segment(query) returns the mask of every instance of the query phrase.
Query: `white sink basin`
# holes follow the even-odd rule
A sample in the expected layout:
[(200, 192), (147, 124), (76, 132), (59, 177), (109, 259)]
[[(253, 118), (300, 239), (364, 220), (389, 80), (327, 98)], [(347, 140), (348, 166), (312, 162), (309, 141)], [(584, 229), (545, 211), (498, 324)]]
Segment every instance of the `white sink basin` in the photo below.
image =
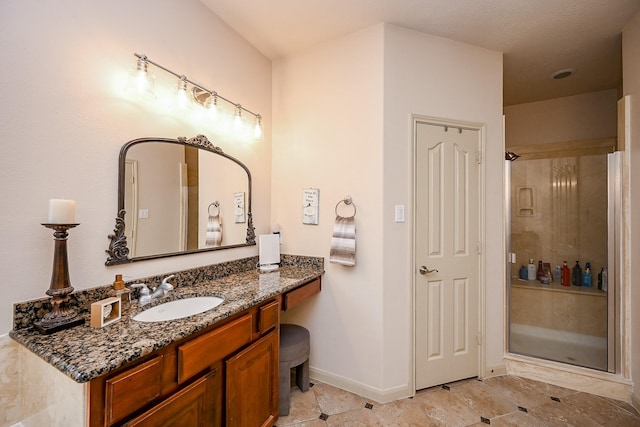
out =
[(132, 320), (143, 322), (158, 322), (178, 319), (201, 313), (212, 309), (220, 305), (225, 300), (218, 297), (192, 297), (190, 298), (180, 299), (164, 303), (150, 308), (134, 316)]

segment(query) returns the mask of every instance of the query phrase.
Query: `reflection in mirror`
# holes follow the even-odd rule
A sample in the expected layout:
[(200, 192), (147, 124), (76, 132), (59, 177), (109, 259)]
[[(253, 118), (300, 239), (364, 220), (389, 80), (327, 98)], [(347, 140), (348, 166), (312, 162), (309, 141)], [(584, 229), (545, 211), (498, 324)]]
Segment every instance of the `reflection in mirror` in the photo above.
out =
[(134, 261), (256, 244), (251, 211), (251, 175), (245, 165), (211, 144), (204, 135), (199, 135), (190, 139), (143, 138), (131, 141), (123, 146), (120, 153), (118, 181), (118, 215), (110, 243), (106, 265), (111, 265)]

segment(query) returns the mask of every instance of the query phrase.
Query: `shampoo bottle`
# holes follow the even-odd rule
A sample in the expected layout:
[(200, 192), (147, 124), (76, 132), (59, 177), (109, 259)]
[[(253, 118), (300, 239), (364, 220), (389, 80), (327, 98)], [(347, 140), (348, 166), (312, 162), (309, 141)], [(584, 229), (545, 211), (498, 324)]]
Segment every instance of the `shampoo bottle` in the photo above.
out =
[(579, 264), (579, 261), (576, 261), (576, 265), (573, 267), (572, 284), (575, 286), (581, 286), (582, 284), (582, 269)]
[(559, 282), (561, 282), (562, 276), (562, 270), (561, 266), (558, 265), (554, 273), (554, 281)]
[(570, 271), (567, 264), (567, 263), (566, 259), (563, 263), (561, 281), (561, 285), (566, 286), (570, 286)]
[(522, 265), (519, 271), (519, 279), (526, 280), (528, 280), (528, 271), (526, 266)]
[(543, 267), (543, 262), (540, 260), (539, 259), (536, 275), (536, 279), (540, 281), (543, 281), (543, 279), (545, 276), (545, 275)]
[(592, 283), (592, 278), (590, 262), (587, 262), (585, 266), (585, 272), (584, 270), (582, 285), (586, 287), (591, 287)]
[(534, 264), (534, 260), (532, 259), (530, 259), (530, 261), (527, 267), (528, 273), (528, 280), (536, 280), (536, 268)]
[(603, 282), (603, 276), (604, 268), (601, 268), (601, 272), (598, 273), (598, 289), (602, 290)]

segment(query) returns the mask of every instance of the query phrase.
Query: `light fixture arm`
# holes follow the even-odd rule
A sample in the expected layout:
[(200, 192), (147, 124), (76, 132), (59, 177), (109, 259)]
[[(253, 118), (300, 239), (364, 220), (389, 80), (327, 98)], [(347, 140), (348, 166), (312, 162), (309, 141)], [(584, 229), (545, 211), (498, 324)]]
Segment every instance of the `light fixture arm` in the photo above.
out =
[(187, 78), (184, 74), (180, 74), (173, 71), (167, 68), (156, 62), (151, 60), (144, 54), (134, 53), (134, 56), (141, 60), (158, 68), (182, 80), (203, 91), (207, 92), (211, 95), (226, 102), (236, 108), (254, 116), (257, 120), (261, 120), (262, 116), (242, 106), (238, 103), (231, 100), (221, 95), (216, 91), (211, 90)]

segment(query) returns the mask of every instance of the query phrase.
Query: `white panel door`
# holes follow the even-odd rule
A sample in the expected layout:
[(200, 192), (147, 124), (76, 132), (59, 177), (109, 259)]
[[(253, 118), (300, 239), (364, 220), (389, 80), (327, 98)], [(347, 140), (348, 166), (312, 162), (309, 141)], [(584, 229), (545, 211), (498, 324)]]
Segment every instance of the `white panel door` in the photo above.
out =
[(478, 160), (479, 134), (477, 130), (461, 129), (418, 122), (416, 129), (416, 221), (415, 225), (416, 337), (416, 390), (478, 375), (479, 291), (479, 192)]

